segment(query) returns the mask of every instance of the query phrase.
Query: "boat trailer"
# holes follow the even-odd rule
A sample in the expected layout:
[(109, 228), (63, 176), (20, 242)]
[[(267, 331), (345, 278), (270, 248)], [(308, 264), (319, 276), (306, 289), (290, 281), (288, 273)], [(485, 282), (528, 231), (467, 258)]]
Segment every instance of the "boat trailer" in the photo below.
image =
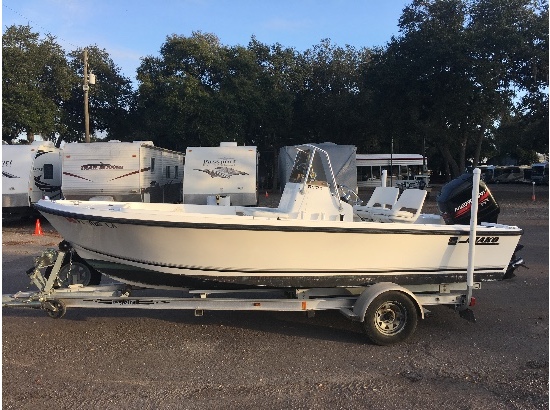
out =
[[(337, 310), (351, 320), (361, 322), (369, 340), (380, 345), (388, 345), (407, 339), (414, 332), (419, 318), (424, 318), (429, 312), (426, 307), (432, 305), (446, 305), (457, 310), (461, 316), (471, 321), (475, 321), (468, 297), (466, 283), (416, 285), (405, 287), (389, 282), (382, 282), (366, 287), (291, 289), (199, 290), (164, 290), (135, 287), (124, 283), (115, 283), (87, 286), (80, 284), (67, 284), (67, 278), (59, 279), (59, 274), (71, 251), (62, 246), (64, 250), (48, 249), (35, 259), (35, 266), (27, 271), (30, 281), (37, 289), (2, 295), (2, 307), (42, 309), (52, 318), (62, 318), (69, 308), (168, 309), (192, 310), (196, 316), (202, 316), (205, 311), (273, 311), (304, 312), (311, 318), (318, 310)], [(472, 287), (479, 288), (481, 284), (475, 283)]]
[[(6, 308), (31, 308), (45, 310), (51, 318), (62, 318), (68, 308), (172, 309), (193, 310), (198, 317), (208, 310), (305, 312), (312, 317), (317, 310), (337, 310), (350, 319), (361, 323), (368, 338), (377, 345), (388, 345), (405, 340), (414, 333), (419, 318), (424, 318), (429, 312), (426, 306), (445, 305), (458, 311), (460, 316), (475, 323), (474, 312), (468, 308), (476, 303), (472, 291), (480, 288), (480, 282), (474, 282), (473, 271), (475, 252), (478, 201), (472, 201), (467, 276), (464, 283), (410, 285), (406, 287), (389, 282), (381, 282), (366, 287), (291, 289), (201, 290), (166, 290), (164, 296), (158, 296), (159, 290), (142, 288), (123, 283), (117, 283), (89, 286), (78, 285), (77, 271), (71, 280), (72, 268), (69, 264), (73, 261), (74, 251), (62, 241), (58, 249), (48, 249), (35, 259), (35, 266), (27, 271), (32, 284), (37, 287), (38, 291), (21, 291), (11, 295), (2, 295), (2, 306)], [(480, 171), (475, 168), (472, 198), (478, 198)], [(523, 265), (523, 259), (519, 258), (511, 262), (505, 277), (512, 277), (514, 269)]]

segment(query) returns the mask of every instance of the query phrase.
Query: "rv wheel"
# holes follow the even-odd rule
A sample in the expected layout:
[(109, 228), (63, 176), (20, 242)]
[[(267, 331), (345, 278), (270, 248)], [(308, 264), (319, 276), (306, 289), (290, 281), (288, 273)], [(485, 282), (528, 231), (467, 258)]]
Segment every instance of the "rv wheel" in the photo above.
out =
[(376, 344), (381, 345), (388, 345), (403, 341), (414, 333), (418, 320), (418, 313), (415, 305), (407, 295), (398, 291), (388, 291), (378, 296), (371, 302), (366, 311), (363, 326), (366, 333), (370, 340)]

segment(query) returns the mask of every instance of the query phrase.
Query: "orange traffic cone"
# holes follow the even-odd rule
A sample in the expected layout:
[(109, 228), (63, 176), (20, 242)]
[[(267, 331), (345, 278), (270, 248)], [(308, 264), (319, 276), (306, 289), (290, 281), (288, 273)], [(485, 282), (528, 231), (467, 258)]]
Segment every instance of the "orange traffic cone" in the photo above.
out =
[(43, 232), (41, 226), (40, 221), (38, 218), (36, 221), (35, 227), (35, 231), (33, 235), (42, 236), (43, 234)]
[(266, 199), (268, 197), (268, 193), (266, 190), (265, 195)]

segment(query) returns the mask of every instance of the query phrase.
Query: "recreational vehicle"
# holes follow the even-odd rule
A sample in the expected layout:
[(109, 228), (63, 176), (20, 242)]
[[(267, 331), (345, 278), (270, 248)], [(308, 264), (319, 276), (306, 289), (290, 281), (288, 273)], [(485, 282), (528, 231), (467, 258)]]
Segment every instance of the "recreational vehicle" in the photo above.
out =
[(188, 147), (186, 151), (183, 184), (183, 203), (188, 204), (196, 204), (201, 205), (210, 204), (244, 206), (258, 204), (257, 187), (258, 154), (256, 146), (239, 146), (234, 142), (222, 142), (219, 147)]
[(417, 188), (431, 190), (429, 185), (430, 179), (427, 170), (426, 158), (419, 154), (357, 154), (357, 173), (358, 181), (357, 183), (360, 188), (369, 187), (376, 187), (381, 185), (381, 177), (383, 169), (387, 171), (387, 185), (399, 187), (404, 189), (409, 188)]
[(537, 184), (544, 184), (548, 185), (549, 181), (548, 166), (548, 162), (543, 162), (539, 163), (532, 164), (531, 181)]
[(55, 147), (51, 141), (36, 141), (28, 145), (16, 145), (2, 144), (2, 220), (7, 220), (23, 218), (32, 214), (32, 205), (47, 195), (50, 199), (61, 199), (61, 170), (62, 166), (61, 149)]
[(497, 176), (493, 178), (493, 182), (498, 183), (522, 183), (530, 181), (531, 167), (527, 166), (511, 166), (504, 166), (500, 167), (499, 172)]
[(181, 202), (181, 192), (184, 154), (155, 146), (151, 141), (138, 141), (130, 142), (110, 141), (108, 142), (80, 143), (69, 143), (64, 146), (63, 153), (63, 174), (62, 178), (63, 194), (66, 199), (81, 200), (97, 199), (101, 200), (164, 203), (172, 203)]

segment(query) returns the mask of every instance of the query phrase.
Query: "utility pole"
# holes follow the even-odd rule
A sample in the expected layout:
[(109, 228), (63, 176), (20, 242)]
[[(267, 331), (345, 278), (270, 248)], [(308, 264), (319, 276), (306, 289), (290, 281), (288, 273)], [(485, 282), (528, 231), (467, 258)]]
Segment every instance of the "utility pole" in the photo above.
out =
[(394, 139), (392, 134), (391, 141), (390, 160), (390, 186), (393, 187), (393, 157), (394, 143)]
[(87, 49), (85, 48), (83, 52), (84, 68), (84, 82), (83, 86), (84, 94), (84, 111), (85, 133), (85, 143), (90, 143), (89, 126), (89, 122), (88, 99), (89, 86), (88, 73), (88, 62)]

